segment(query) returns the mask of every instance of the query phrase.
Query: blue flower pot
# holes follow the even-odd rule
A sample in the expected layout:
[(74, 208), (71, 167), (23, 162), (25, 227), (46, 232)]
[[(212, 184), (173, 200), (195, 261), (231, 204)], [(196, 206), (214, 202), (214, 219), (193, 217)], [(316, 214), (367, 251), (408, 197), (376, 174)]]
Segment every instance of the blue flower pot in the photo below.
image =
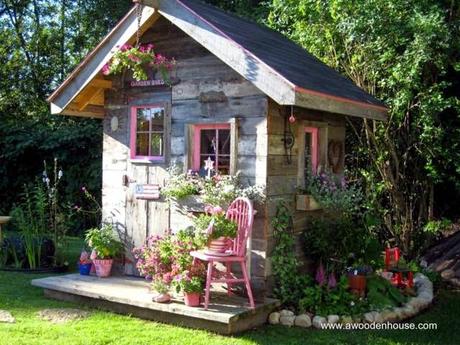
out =
[(91, 267), (92, 267), (92, 263), (87, 263), (89, 264), (79, 264), (79, 269), (80, 275), (90, 275)]

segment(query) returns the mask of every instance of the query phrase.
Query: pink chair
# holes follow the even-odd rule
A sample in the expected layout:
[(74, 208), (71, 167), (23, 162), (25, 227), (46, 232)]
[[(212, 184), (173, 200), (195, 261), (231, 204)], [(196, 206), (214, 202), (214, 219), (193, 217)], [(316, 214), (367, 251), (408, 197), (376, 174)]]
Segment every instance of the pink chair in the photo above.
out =
[[(254, 212), (252, 202), (247, 198), (241, 197), (234, 200), (228, 209), (226, 215), (227, 218), (237, 223), (238, 227), (237, 237), (234, 240), (232, 246), (232, 254), (227, 256), (210, 255), (202, 251), (190, 252), (194, 259), (194, 263), (197, 259), (208, 263), (205, 296), (205, 310), (207, 310), (209, 304), (211, 283), (226, 283), (229, 296), (231, 292), (232, 283), (237, 283), (244, 282), (248, 295), (251, 309), (255, 307), (250, 281), (246, 265), (246, 253), (247, 243), (252, 231), (254, 216)], [(222, 279), (213, 279), (213, 269), (215, 263), (223, 263), (226, 267), (226, 277)], [(232, 264), (236, 262), (239, 263), (243, 274), (243, 278), (232, 278)]]

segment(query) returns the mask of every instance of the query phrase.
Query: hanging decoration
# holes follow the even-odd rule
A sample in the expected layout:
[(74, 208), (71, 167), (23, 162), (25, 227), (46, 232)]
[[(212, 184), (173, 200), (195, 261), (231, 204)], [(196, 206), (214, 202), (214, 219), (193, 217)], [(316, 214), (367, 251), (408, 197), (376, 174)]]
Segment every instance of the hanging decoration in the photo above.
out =
[(131, 71), (135, 80), (140, 81), (144, 81), (148, 79), (148, 75), (146, 70), (146, 66), (159, 71), (166, 84), (170, 85), (170, 71), (172, 70), (176, 63), (174, 59), (170, 59), (160, 54), (156, 54), (152, 43), (141, 45), (140, 43), (141, 29), (141, 21), (143, 9), (143, 5), (141, 1), (136, 4), (137, 23), (136, 42), (135, 46), (128, 44), (118, 47), (118, 49), (110, 60), (102, 69), (102, 73), (105, 75), (114, 75), (121, 74), (126, 70)]
[(292, 133), (291, 123), (294, 123), (291, 121), (291, 117), (294, 118), (294, 122), (295, 122), (295, 118), (293, 115), (293, 109), (291, 106), (291, 115), (289, 118), (287, 113), (285, 116), (284, 127), (284, 136), (282, 140), (284, 144), (285, 154), (287, 164), (292, 164), (292, 150), (294, 146), (295, 142), (295, 138), (293, 132)]

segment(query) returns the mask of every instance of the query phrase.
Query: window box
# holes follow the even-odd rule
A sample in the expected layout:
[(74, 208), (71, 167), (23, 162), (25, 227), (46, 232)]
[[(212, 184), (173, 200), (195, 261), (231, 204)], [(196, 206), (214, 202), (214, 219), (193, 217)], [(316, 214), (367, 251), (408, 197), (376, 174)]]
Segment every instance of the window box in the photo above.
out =
[(205, 204), (202, 199), (203, 198), (199, 195), (190, 195), (188, 196), (180, 199), (174, 200), (175, 205), (179, 208), (185, 212), (200, 213), (204, 212)]
[(306, 194), (297, 194), (296, 197), (296, 209), (302, 211), (312, 211), (319, 210), (322, 208), (321, 207), (317, 201), (310, 195)]

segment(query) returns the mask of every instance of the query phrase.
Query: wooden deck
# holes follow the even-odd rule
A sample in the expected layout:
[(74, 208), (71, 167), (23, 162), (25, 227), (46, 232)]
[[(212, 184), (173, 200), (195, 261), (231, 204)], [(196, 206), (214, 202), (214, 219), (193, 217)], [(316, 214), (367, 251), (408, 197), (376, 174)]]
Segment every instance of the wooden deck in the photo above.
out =
[(203, 329), (222, 334), (233, 334), (257, 327), (265, 323), (269, 313), (280, 304), (277, 300), (265, 299), (264, 303), (257, 303), (254, 310), (248, 309), (248, 300), (237, 296), (228, 297), (225, 293), (217, 291), (212, 293), (210, 306), (207, 311), (200, 307), (196, 308), (185, 306), (182, 301), (178, 299), (166, 304), (152, 302), (152, 293), (149, 289), (149, 284), (144, 279), (129, 277), (121, 277), (99, 278), (92, 276), (82, 276), (78, 274), (59, 276), (32, 280), (32, 285), (44, 289), (45, 296), (56, 299), (76, 302), (122, 314), (127, 314), (146, 319), (164, 323), (169, 323), (187, 327)]

